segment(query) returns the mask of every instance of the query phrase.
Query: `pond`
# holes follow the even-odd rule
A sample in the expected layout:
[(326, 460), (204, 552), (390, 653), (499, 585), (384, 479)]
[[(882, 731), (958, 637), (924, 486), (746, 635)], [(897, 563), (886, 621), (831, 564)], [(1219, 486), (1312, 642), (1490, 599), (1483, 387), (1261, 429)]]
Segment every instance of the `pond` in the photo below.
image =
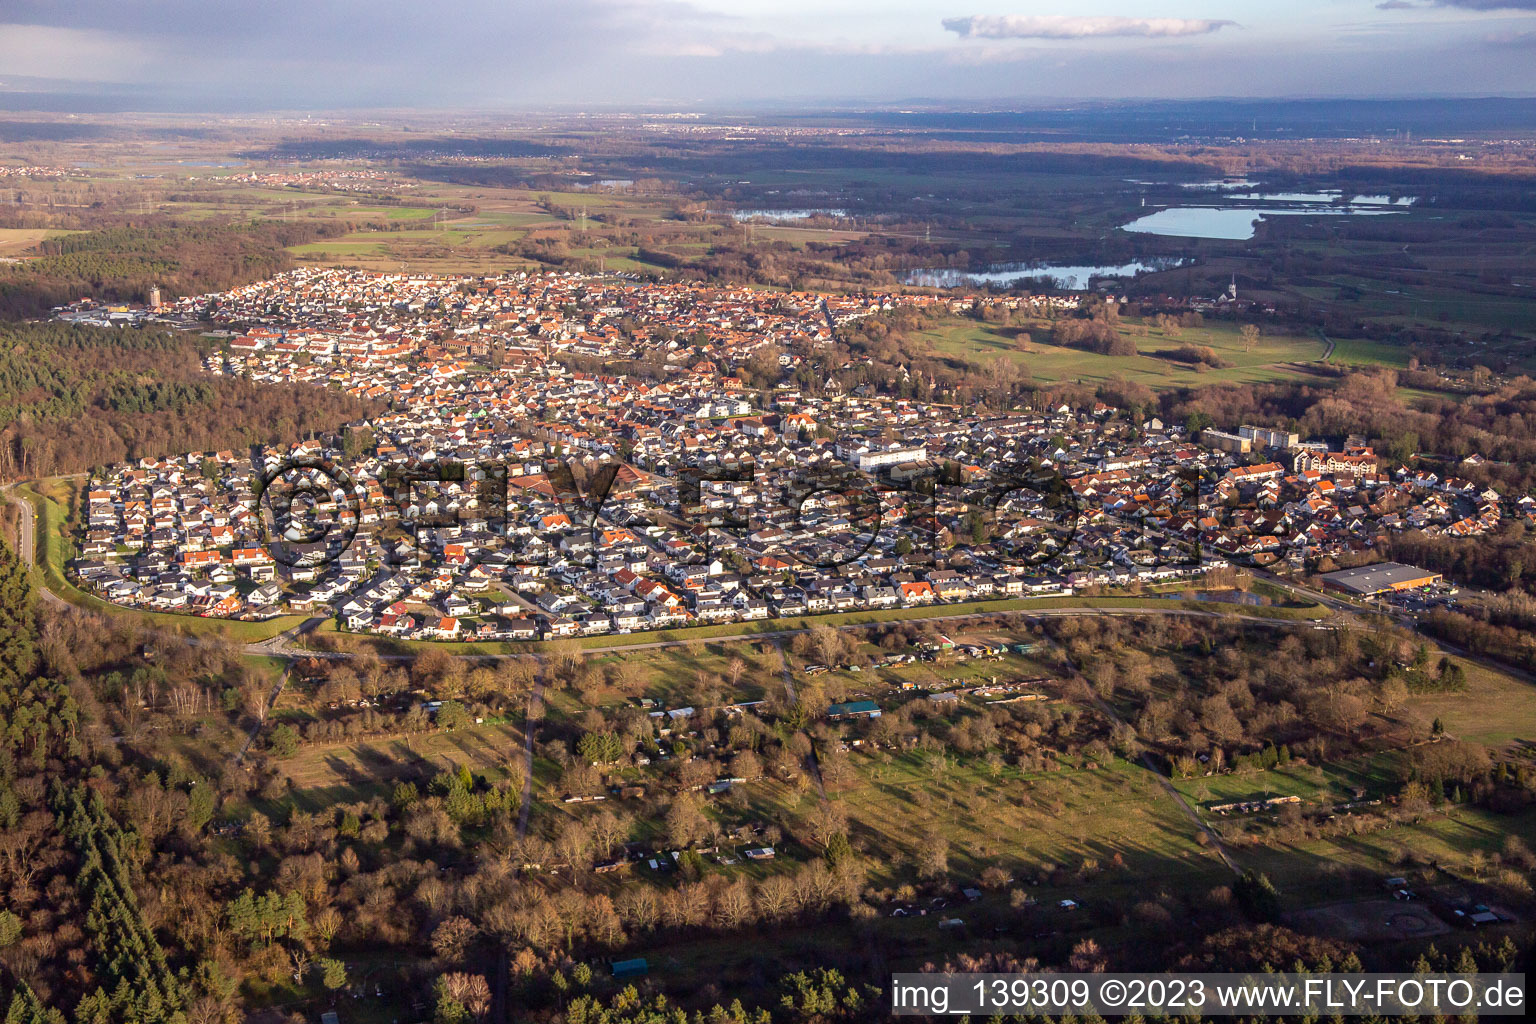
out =
[(903, 284), (943, 288), (972, 287), (992, 284), (1009, 286), (1019, 281), (1035, 278), (1049, 278), (1065, 290), (1086, 290), (1093, 278), (1131, 278), (1143, 273), (1165, 270), (1182, 265), (1188, 261), (1175, 258), (1150, 258), (1117, 265), (1081, 265), (1018, 263), (995, 264), (980, 270), (949, 268), (928, 268), (903, 272), (899, 277)]

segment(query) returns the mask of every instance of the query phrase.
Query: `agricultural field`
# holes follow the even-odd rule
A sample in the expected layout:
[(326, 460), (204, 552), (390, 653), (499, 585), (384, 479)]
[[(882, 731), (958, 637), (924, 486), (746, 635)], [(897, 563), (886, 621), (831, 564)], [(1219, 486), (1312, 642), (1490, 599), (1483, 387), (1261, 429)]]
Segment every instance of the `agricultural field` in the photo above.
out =
[[(1394, 618), (1220, 570), (1206, 582), (841, 613), (524, 643), (401, 641), (341, 627), (397, 629), (396, 611), (415, 613), (421, 638), (473, 627), (549, 591), (618, 598), (602, 581), (556, 569), (534, 584), (483, 552), (432, 583), (372, 558), (318, 595), (285, 569), (277, 589), (316, 612), (249, 623), (114, 608), (72, 586), (64, 570), (76, 549), (125, 552), (140, 529), (171, 530), (121, 473), (122, 504), (80, 530), (81, 475), (17, 485), (39, 516), (37, 570), (2, 559), (0, 701), (17, 725), (0, 741), (0, 811), (36, 858), (0, 858), (0, 1016), (19, 982), (68, 1013), (87, 973), (136, 963), (91, 934), (89, 907), (106, 906), (169, 965), (163, 989), (189, 1017), (469, 1021), (619, 1020), (623, 959), (648, 961), (634, 985), (649, 1006), (663, 991), (689, 1020), (865, 1020), (867, 1010), (786, 1006), (782, 982), (824, 968), (878, 989), (893, 970), (987, 965), (1166, 970), (1211, 953), (1335, 963), (1355, 952), (1372, 972), (1475, 947), (1482, 967), (1536, 915), (1536, 683), (1436, 645), (1407, 610)], [(1433, 149), (1400, 176), (1354, 144), (1254, 147), (1039, 143), (991, 115), (936, 131), (906, 112), (863, 130), (841, 111), (769, 131), (764, 114), (723, 125), (679, 115), (618, 124), (599, 115), (437, 125), (236, 119), (177, 134), (149, 125), (72, 148), (45, 138), (26, 152), (79, 164), (19, 189), (14, 222), (100, 230), (57, 292), (111, 297), (117, 322), (167, 323), (223, 340), (259, 326), (428, 338), (431, 350), (378, 370), (393, 408), (370, 443), (353, 427), (281, 422), (359, 458), (393, 459), (441, 437), (553, 435), (545, 421), (612, 422), (626, 456), (667, 482), (674, 465), (644, 442), (651, 419), (716, 442), (757, 434), (747, 417), (807, 409), (816, 427), (794, 459), (853, 436), (927, 447), (946, 475), (986, 461), (1017, 426), (1026, 452), (1049, 453), (1069, 434), (1074, 474), (1146, 448), (1160, 483), (1190, 455), (1181, 436), (1153, 444), (1130, 421), (1157, 389), (1161, 416), (1299, 427), (1329, 451), (1372, 443), (1389, 475), (1411, 464), (1499, 489), (1507, 505), (1413, 478), (1368, 515), (1343, 511), (1362, 485), (1347, 472), (1234, 485), (1216, 524), (1169, 519), (1241, 563), (1271, 534), (1311, 563), (1398, 556), (1489, 594), (1529, 590), (1527, 382), (1536, 331), (1527, 189)], [(1137, 354), (1114, 356), (1052, 344), (1053, 319), (1018, 320), (998, 302), (902, 303), (905, 270), (1138, 261), (1169, 267), (1122, 284), (1163, 317), (1102, 314)], [(1425, 203), (1391, 218), (1275, 217), (1249, 240), (1154, 237), (1119, 230), (1145, 205), (1177, 205), (1189, 185), (1250, 173), (1276, 188), (1414, 187)], [(515, 269), (552, 274), (507, 301), (526, 324), (643, 339), (552, 354), (572, 374), (529, 371), (504, 324), (457, 298)], [(390, 281), (300, 321), (286, 283), (241, 287), (296, 265), (441, 275), (418, 308)], [(253, 245), (209, 290), (233, 289), (208, 318), (144, 310), (151, 286), (182, 296), (229, 236)], [(365, 366), (228, 343), (225, 370), (320, 366), (342, 396)], [(92, 837), (120, 837), (116, 904), (78, 886), (71, 866), (92, 864)], [(1514, 921), (1450, 938), (1431, 902), (1495, 901)], [(1082, 560), (1143, 561), (1115, 515), (1079, 531)], [(89, 463), (39, 465), (36, 437), (5, 424), (9, 464), (58, 475)], [(56, 227), (0, 228), (0, 259), (18, 267)], [(596, 299), (592, 275), (630, 274), (684, 284)], [(457, 361), (505, 376), (508, 399), (451, 384)], [(1162, 520), (1162, 489), (1084, 499)], [(190, 496), (165, 546), (212, 548)], [(1382, 891), (1397, 873), (1427, 896), (1416, 925)], [(197, 587), (176, 567), (134, 560), (145, 587)], [(1084, 415), (997, 423), (1056, 394)], [(1105, 349), (1117, 340), (1091, 298), (1072, 320)], [(1536, 657), (1492, 628), (1466, 641), (1467, 650)], [(971, 568), (993, 572), (984, 524), (969, 524)], [(1233, 281), (1245, 299), (1202, 320), (1192, 313)], [(141, 401), (140, 382), (102, 396), (97, 411)], [(818, 591), (824, 574), (785, 569), (775, 581)], [(392, 387), (429, 363), (443, 387)], [(746, 208), (790, 212), (783, 222), (734, 220)], [(717, 390), (748, 403), (712, 420)], [(1274, 886), (1276, 905), (1250, 900), (1260, 876)], [(263, 577), (252, 564), (234, 588), (249, 596)], [(1206, 393), (1208, 384), (1307, 384)], [(545, 600), (549, 619), (588, 608)], [(35, 288), (37, 319), (61, 300)], [(1529, 157), (1501, 149), (1499, 174)], [(1216, 474), (1243, 460), (1200, 456)], [(263, 643), (309, 622), (302, 640)], [(85, 302), (58, 319), (98, 319)], [(133, 247), (180, 238), (140, 260)]]
[(14, 258), (26, 256), (41, 242), (47, 239), (62, 236), (70, 232), (55, 229), (33, 228), (0, 228), (0, 258)]

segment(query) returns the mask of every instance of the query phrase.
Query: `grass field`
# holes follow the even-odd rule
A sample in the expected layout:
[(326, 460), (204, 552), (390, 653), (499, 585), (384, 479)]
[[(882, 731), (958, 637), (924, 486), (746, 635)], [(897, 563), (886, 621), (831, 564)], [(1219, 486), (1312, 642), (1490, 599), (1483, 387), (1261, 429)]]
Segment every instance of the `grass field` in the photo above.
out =
[[(1384, 281), (1361, 276), (1336, 275), (1321, 279), (1332, 283), (1333, 287), (1297, 289), (1312, 297), (1327, 302), (1336, 302), (1340, 289), (1353, 290), (1362, 315), (1367, 319), (1386, 324), (1399, 325), (1435, 323), (1449, 330), (1477, 333), (1490, 329), (1506, 329), (1527, 334), (1536, 330), (1536, 295), (1511, 296), (1425, 283), (1392, 282), (1389, 288)], [(1425, 261), (1442, 263), (1442, 270), (1463, 268), (1470, 254), (1462, 253), (1458, 257)]]
[(893, 756), (855, 756), (857, 781), (846, 791), (832, 794), (847, 810), (854, 834), (891, 860), (914, 855), (925, 834), (937, 832), (950, 841), (950, 867), (973, 878), (994, 862), (1016, 873), (1034, 872), (1049, 864), (1075, 871), (1087, 860), (1108, 868), (1118, 854), (1126, 869), (1144, 874), (1165, 871), (1180, 863), (1208, 868), (1215, 858), (1195, 843), (1195, 828), (1148, 770), (1117, 759), (1098, 770), (1076, 769), (1026, 774), (1007, 766), (993, 776), (984, 764), (910, 753)]
[(1381, 365), (1396, 368), (1407, 368), (1409, 355), (1406, 349), (1364, 339), (1349, 338), (1351, 339), (1334, 339), (1335, 350), (1330, 358), (1330, 362), (1354, 365)]
[(515, 765), (519, 775), (524, 756), (522, 726), (502, 722), (462, 729), (331, 744), (302, 745), (295, 755), (277, 762), (281, 774), (291, 782), (293, 802), (302, 809), (315, 810), (340, 802), (351, 802), (388, 794), (397, 779), (415, 777), (434, 770), (452, 770), (463, 764), (475, 772), (496, 779), (508, 777), (507, 765)]
[[(1271, 381), (1315, 379), (1326, 348), (1324, 341), (1313, 335), (1265, 335), (1248, 351), (1235, 323), (1211, 322), (1197, 328), (1185, 328), (1172, 338), (1153, 326), (1146, 337), (1136, 337), (1138, 356), (1111, 356), (1049, 344), (1049, 324), (1038, 321), (1025, 328), (996, 326), (958, 318), (918, 335), (927, 339), (936, 354), (967, 362), (991, 363), (1005, 358), (1033, 378), (1044, 381), (1077, 381), (1094, 384), (1117, 376), (1158, 389), (1225, 383), (1258, 383)], [(1333, 339), (1335, 347), (1327, 362), (1337, 365), (1407, 367), (1409, 350), (1391, 344), (1360, 339)], [(1210, 347), (1229, 367), (1200, 369), (1155, 355), (1187, 345)], [(1134, 322), (1122, 321), (1121, 333), (1131, 337)], [(1034, 340), (1022, 345), (1019, 332), (1028, 332)]]
[(1518, 741), (1536, 744), (1536, 686), (1510, 675), (1465, 659), (1453, 658), (1465, 670), (1467, 687), (1463, 692), (1411, 696), (1404, 708), (1428, 721), (1439, 717), (1448, 734), (1459, 739), (1499, 747)]
[[(1006, 358), (1036, 379), (1051, 381), (1078, 380), (1097, 383), (1117, 375), (1155, 388), (1180, 387), (1226, 382), (1248, 383), (1310, 376), (1305, 364), (1321, 360), (1326, 345), (1314, 336), (1266, 335), (1248, 352), (1235, 324), (1221, 322), (1182, 330), (1177, 337), (1169, 337), (1153, 327), (1147, 337), (1135, 338), (1140, 355), (1112, 356), (1052, 345), (1042, 340), (1032, 340), (1025, 351), (1020, 347), (1019, 328), (1005, 328), (959, 318), (922, 333), (937, 354), (966, 361), (986, 363)], [(1207, 346), (1232, 367), (1202, 371), (1151, 354), (1158, 351), (1175, 349), (1186, 345)], [(1037, 339), (1049, 338), (1049, 325), (1042, 323), (1031, 324), (1027, 331)], [(1131, 337), (1132, 323), (1122, 322), (1121, 333)]]
[(1358, 836), (1329, 838), (1292, 845), (1241, 848), (1232, 852), (1240, 865), (1267, 873), (1280, 890), (1287, 905), (1296, 906), (1336, 898), (1362, 895), (1360, 878), (1371, 879), (1369, 894), (1379, 894), (1379, 877), (1402, 873), (1405, 854), (1453, 868), (1464, 865), (1471, 851), (1498, 852), (1509, 835), (1536, 835), (1536, 811), (1529, 808), (1514, 814), (1498, 815), (1475, 808), (1456, 806), (1443, 813), (1429, 814), (1419, 821)]
[[(643, 694), (657, 699), (667, 706), (679, 706), (698, 702), (698, 681), (701, 675), (717, 677), (723, 682), (724, 699), (731, 702), (763, 699), (769, 686), (778, 686), (776, 659), (771, 647), (756, 644), (739, 643), (704, 645), (666, 648), (628, 654), (613, 653), (591, 656), (587, 665), (600, 673), (622, 662), (639, 666)], [(733, 690), (729, 684), (730, 662), (739, 657), (744, 665), (738, 685)], [(625, 698), (610, 690), (602, 700), (603, 705), (623, 703)]]

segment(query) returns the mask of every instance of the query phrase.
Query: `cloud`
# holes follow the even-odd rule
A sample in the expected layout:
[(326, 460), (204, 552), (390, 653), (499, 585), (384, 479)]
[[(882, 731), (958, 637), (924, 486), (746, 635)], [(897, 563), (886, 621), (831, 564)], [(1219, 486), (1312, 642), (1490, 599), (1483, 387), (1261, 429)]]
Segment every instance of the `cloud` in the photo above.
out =
[[(842, 0), (812, 4), (729, 3), (723, 0), (333, 0), (0, 0), (0, 78), (12, 85), (0, 104), (16, 108), (16, 79), (50, 80), (54, 90), (128, 95), (144, 109), (219, 110), (390, 108), (445, 111), (663, 105), (668, 109), (714, 109), (739, 102), (894, 103), (958, 100), (1010, 105), (1044, 98), (1481, 93), (1536, 94), (1536, 66), (1521, 32), (1536, 25), (1524, 12), (1480, 13), (1495, 0), (1415, 0), (1438, 17), (1406, 13), (1368, 18), (1378, 35), (1359, 37), (1299, 16), (1283, 39), (1260, 27), (1202, 42), (1184, 37), (1218, 32), (1232, 22), (1142, 18), (954, 18), (941, 30), (933, 13), (868, 20), (855, 10), (871, 6)], [(1118, 8), (1218, 14), (1260, 5), (1181, 7), (1165, 4)], [(1005, 10), (1031, 7), (945, 0), (951, 10)], [(1536, 0), (1502, 0), (1503, 5), (1536, 9)], [(771, 9), (778, 6), (811, 12), (787, 18)], [(902, 11), (933, 8), (914, 1), (892, 6)], [(1364, 11), (1385, 0), (1347, 0)], [(1485, 40), (1484, 33), (1508, 29), (1509, 39)], [(1219, 41), (1227, 52), (1219, 61), (1207, 52)]]
[(1478, 11), (1509, 10), (1525, 10), (1536, 11), (1536, 0), (1436, 0), (1436, 6), (1453, 7)]
[(943, 28), (964, 38), (1003, 39), (1076, 39), (1100, 37), (1177, 37), (1209, 34), (1238, 23), (1228, 20), (1166, 18), (1140, 18), (1105, 16), (973, 16), (943, 19)]
[(559, 101), (585, 80), (616, 87), (639, 66), (684, 52), (682, 45), (728, 30), (733, 20), (680, 0), (539, 0), (273, 0), (221, 4), (198, 0), (0, 0), (0, 74), (28, 74), (161, 87), (186, 97), (190, 108), (214, 109), (232, 102), (248, 106), (457, 105), (512, 101), (526, 103)]
[(1475, 11), (1523, 10), (1536, 11), (1536, 0), (1427, 0), (1421, 3), (1415, 3), (1408, 0), (1384, 0), (1375, 6), (1381, 10), (1412, 10), (1436, 7), (1449, 7)]
[(1485, 37), (1485, 42), (1494, 47), (1513, 48), (1536, 48), (1536, 31), (1522, 31), (1518, 32), (1510, 31), (1511, 32), (1493, 33)]

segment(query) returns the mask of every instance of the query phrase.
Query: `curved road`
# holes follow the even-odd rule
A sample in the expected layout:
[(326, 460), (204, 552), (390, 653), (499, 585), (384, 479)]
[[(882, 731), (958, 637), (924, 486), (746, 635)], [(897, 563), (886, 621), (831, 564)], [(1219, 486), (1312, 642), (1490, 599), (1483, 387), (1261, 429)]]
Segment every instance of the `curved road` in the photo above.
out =
[[(3, 490), (5, 501), (17, 509), (18, 517), (18, 555), (24, 565), (31, 567), (36, 566), (36, 512), (31, 502), (16, 495), (14, 491), (15, 484), (9, 484)], [(37, 586), (36, 591), (44, 602), (55, 607), (68, 607), (69, 603), (44, 586)]]

